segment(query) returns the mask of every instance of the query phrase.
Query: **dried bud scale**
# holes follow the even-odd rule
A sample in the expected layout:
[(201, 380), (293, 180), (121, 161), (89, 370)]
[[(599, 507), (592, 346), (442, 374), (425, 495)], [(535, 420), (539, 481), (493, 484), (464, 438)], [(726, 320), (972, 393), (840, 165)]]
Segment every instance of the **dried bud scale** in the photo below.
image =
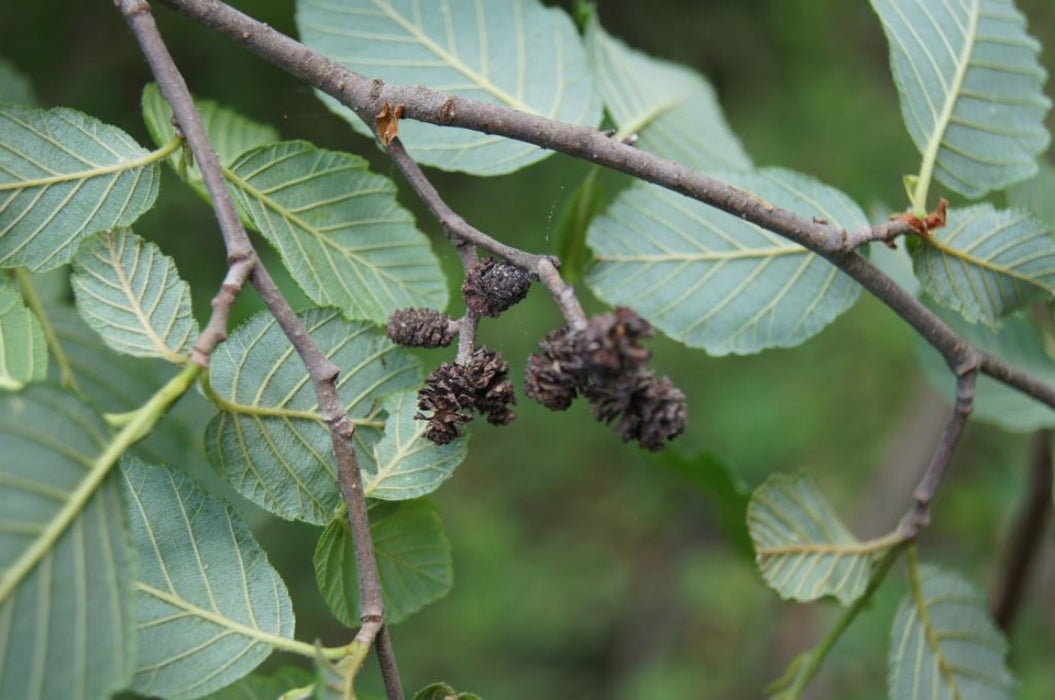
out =
[(455, 334), (455, 323), (449, 315), (429, 308), (406, 308), (392, 313), (386, 326), (386, 335), (394, 342), (401, 345), (412, 347), (434, 348), (448, 346), (452, 341)]
[(473, 313), (479, 316), (497, 317), (505, 310), (522, 300), (526, 295), (531, 285), (531, 277), (526, 271), (515, 265), (486, 257), (468, 271), (462, 289), (467, 308)]

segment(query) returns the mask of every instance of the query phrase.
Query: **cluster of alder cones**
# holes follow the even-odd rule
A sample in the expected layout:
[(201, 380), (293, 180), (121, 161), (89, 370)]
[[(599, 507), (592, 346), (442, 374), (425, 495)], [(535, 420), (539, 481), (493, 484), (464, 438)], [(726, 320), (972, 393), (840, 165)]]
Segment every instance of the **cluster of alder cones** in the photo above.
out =
[[(611, 312), (592, 316), (581, 330), (565, 326), (548, 334), (539, 344), (540, 352), (529, 356), (525, 374), (525, 393), (552, 410), (565, 411), (579, 394), (589, 401), (592, 414), (600, 421), (612, 425), (625, 442), (636, 440), (645, 450), (658, 451), (684, 430), (687, 414), (685, 396), (666, 376), (658, 380), (646, 367), (651, 354), (640, 342), (654, 333), (650, 325), (629, 308), (617, 307)], [(436, 444), (445, 445), (461, 435), (463, 426), (479, 414), (495, 425), (506, 425), (514, 420), (515, 391), (508, 378), (509, 366), (499, 353), (479, 346), (461, 363), (443, 363), (430, 373), (420, 391), (417, 418), (429, 422), (424, 435)], [(468, 311), (476, 315), (496, 317), (526, 296), (532, 280), (523, 269), (508, 263), (485, 258), (469, 271), (462, 289)], [(388, 337), (399, 344), (415, 347), (445, 347), (452, 342), (460, 325), (447, 314), (426, 308), (411, 308), (393, 312), (386, 329)]]

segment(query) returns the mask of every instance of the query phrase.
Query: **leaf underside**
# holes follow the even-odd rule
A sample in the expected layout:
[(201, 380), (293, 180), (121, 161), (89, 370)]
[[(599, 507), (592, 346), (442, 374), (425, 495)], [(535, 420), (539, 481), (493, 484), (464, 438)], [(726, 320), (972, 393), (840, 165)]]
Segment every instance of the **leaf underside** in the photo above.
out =
[(0, 108), (0, 267), (25, 267), (35, 271), (51, 269), (71, 260), (82, 236), (117, 226), (128, 226), (153, 205), (158, 190), (159, 170), (148, 154), (124, 132), (78, 112), (63, 108), (44, 110), (5, 105)]
[(926, 160), (933, 153), (935, 177), (944, 185), (968, 197), (976, 197), (1026, 178), (1036, 172), (1035, 157), (1046, 149), (1051, 139), (1043, 123), (1051, 102), (1041, 91), (1047, 75), (1037, 60), (1041, 44), (1027, 33), (1025, 19), (1010, 0), (968, 0), (934, 3), (921, 1), (872, 0), (890, 44), (891, 66), (900, 97), (902, 116), (913, 141)]
[(43, 379), (47, 373), (48, 357), (43, 330), (38, 320), (25, 305), (18, 290), (7, 280), (0, 278), (0, 391), (17, 390), (25, 384)]
[[(795, 244), (743, 220), (655, 186), (637, 182), (618, 196), (607, 212), (593, 221), (587, 239), (597, 258), (587, 279), (594, 292), (608, 303), (630, 306), (672, 338), (715, 355), (755, 353), (767, 348), (792, 346), (807, 340), (851, 306), (859, 294), (860, 287), (820, 257)], [(804, 216), (820, 217), (851, 231), (867, 225), (863, 212), (843, 194), (803, 175), (776, 168), (724, 177), (730, 184)]]
[(73, 261), (72, 284), (79, 312), (111, 348), (124, 354), (145, 357), (157, 357), (179, 364), (198, 335), (198, 326), (192, 314), (190, 288), (180, 277), (173, 260), (161, 252), (157, 245), (143, 240), (126, 228), (98, 233), (84, 242)]
[(811, 601), (827, 595), (835, 596), (844, 606), (851, 603), (865, 591), (871, 571), (872, 555), (846, 528), (810, 478), (777, 474), (768, 479), (752, 495), (747, 511), (748, 526), (755, 548), (758, 565), (767, 584), (783, 597), (801, 601)]
[(1025, 211), (997, 210), (987, 203), (950, 211), (946, 227), (934, 230), (917, 248), (913, 255), (915, 272), (925, 291), (937, 301), (958, 311), (969, 321), (995, 325), (1002, 317), (1034, 300), (1050, 298), (1055, 290), (1055, 242), (1050, 227)]
[[(228, 166), (241, 154), (260, 146), (279, 141), (279, 134), (274, 127), (256, 122), (211, 100), (195, 99), (194, 104), (199, 114), (205, 131), (221, 165)], [(162, 97), (156, 84), (151, 83), (144, 88), (142, 99), (143, 119), (155, 143), (159, 146), (168, 143), (178, 135), (172, 122), (172, 108)], [(168, 157), (167, 161), (180, 176), (200, 194), (208, 200), (208, 195), (199, 168), (182, 162), (185, 155), (181, 152), (177, 152)]]
[[(0, 697), (27, 700), (49, 700), (62, 697), (104, 698), (128, 685), (135, 655), (134, 616), (132, 603), (133, 561), (117, 474), (107, 476), (63, 530), (51, 533), (46, 529), (61, 517), (60, 509), (72, 502), (111, 436), (104, 420), (73, 396), (48, 385), (31, 385), (19, 393), (0, 396), (0, 441), (5, 455), (0, 464), (0, 585), (0, 641)], [(9, 580), (17, 563), (37, 547), (43, 551), (39, 560), (19, 581)]]
[(653, 58), (632, 49), (603, 30), (595, 14), (586, 31), (585, 41), (595, 79), (607, 112), (619, 129), (617, 138), (637, 136), (634, 146), (702, 172), (750, 170), (754, 166), (725, 120), (713, 88), (703, 77), (686, 67)]
[(919, 566), (920, 588), (918, 596), (912, 591), (901, 604), (893, 624), (889, 654), (888, 690), (891, 698), (902, 698), (975, 700), (983, 698), (990, 700), (1015, 697), (1015, 682), (1005, 663), (1007, 644), (988, 616), (986, 596), (960, 576), (929, 565)]
[(299, 286), (316, 304), (339, 307), (349, 318), (367, 318), (382, 324), (397, 309), (412, 307), (444, 308), (447, 303), (447, 283), (427, 238), (416, 229), (412, 215), (397, 203), (395, 183), (368, 170), (366, 161), (358, 156), (318, 149), (306, 142), (296, 141), (260, 147), (239, 157), (227, 171), (238, 201), (255, 226), (277, 250)]
[[(597, 126), (601, 117), (600, 101), (594, 89), (582, 43), (569, 17), (559, 9), (543, 7), (537, 0), (447, 0), (423, 3), (415, 0), (349, 0), (340, 4), (317, 0), (298, 0), (296, 19), (302, 42), (357, 73), (399, 84), (422, 85), (450, 95), (474, 99), (578, 125)], [(472, 131), (428, 125), (407, 120), (399, 124), (400, 137), (414, 157), (423, 164), (480, 175), (494, 175), (512, 172), (547, 157), (551, 152), (529, 144)], [(364, 134), (372, 136), (374, 123), (366, 125), (350, 111), (328, 96), (319, 95), (325, 104)]]
[[(318, 415), (316, 397), (307, 370), (273, 318), (262, 312), (234, 331), (213, 355), (210, 376), (213, 389), (221, 398), (220, 411), (209, 423), (205, 440), (211, 465), (243, 496), (281, 517), (324, 525), (329, 522), (339, 501), (330, 433)], [(341, 369), (336, 391), (352, 420), (379, 419), (381, 398), (389, 394), (417, 387), (422, 378), (419, 362), (393, 344), (371, 323), (345, 320), (335, 309), (311, 309), (299, 316), (325, 355)], [(356, 431), (357, 449), (363, 469), (372, 457), (372, 445), (378, 438), (378, 429), (361, 425)]]
[(423, 436), (428, 423), (414, 418), (417, 410), (417, 391), (404, 391), (386, 398), (383, 405), (387, 418), (383, 437), (373, 446), (373, 461), (362, 464), (364, 493), (369, 498), (394, 501), (414, 499), (435, 491), (465, 458), (467, 451), (467, 439), (461, 439), (440, 447)]
[(139, 651), (132, 688), (138, 693), (174, 698), (196, 698), (227, 685), (253, 670), (273, 651), (268, 637), (293, 638), (294, 619), (288, 591), (239, 514), (230, 506), (207, 494), (181, 472), (124, 458), (122, 470), (134, 543), (138, 551), (139, 571), (136, 586)]
[[(386, 621), (396, 623), (447, 594), (452, 586), (453, 572), (450, 549), (436, 506), (428, 499), (393, 503), (374, 503), (370, 510), (371, 531), (383, 594)], [(335, 616), (347, 626), (358, 625), (358, 588), (354, 549), (346, 514), (330, 523), (319, 539), (314, 556), (316, 576), (319, 588)]]
[[(983, 351), (991, 354), (1047, 384), (1055, 384), (1055, 362), (1051, 354), (1052, 349), (1032, 319), (1026, 313), (1012, 314), (995, 329), (982, 325), (972, 325), (954, 312), (934, 307), (935, 312), (966, 342)], [(1055, 427), (1055, 410), (988, 376), (978, 376), (971, 419), (985, 421), (1015, 433), (1030, 433), (1045, 428)], [(951, 401), (954, 396), (955, 382), (944, 359), (927, 342), (917, 339), (918, 351), (924, 373), (931, 384), (937, 388)]]

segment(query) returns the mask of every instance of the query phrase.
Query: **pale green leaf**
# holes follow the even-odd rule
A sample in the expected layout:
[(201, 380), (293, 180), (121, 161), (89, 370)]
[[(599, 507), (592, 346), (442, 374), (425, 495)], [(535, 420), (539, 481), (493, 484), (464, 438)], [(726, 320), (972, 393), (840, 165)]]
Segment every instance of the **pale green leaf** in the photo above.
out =
[(290, 666), (286, 666), (269, 675), (255, 673), (245, 677), (233, 684), (208, 696), (208, 700), (275, 700), (292, 690), (312, 685), (313, 679), (312, 674), (302, 668)]
[[(240, 155), (256, 147), (279, 141), (278, 131), (272, 126), (253, 121), (234, 111), (208, 99), (196, 99), (194, 103), (210, 141), (221, 165), (229, 165)], [(151, 83), (144, 88), (142, 99), (143, 119), (153, 139), (158, 146), (170, 143), (178, 135), (172, 121), (172, 109), (162, 96), (156, 84)], [(203, 196), (209, 198), (199, 169), (185, 162), (183, 153), (177, 152), (167, 158), (169, 163), (184, 180)]]
[[(320, 653), (314, 657), (314, 683), (309, 697), (313, 700), (357, 700), (353, 685), (355, 672), (356, 669), (348, 668), (348, 664), (339, 662), (333, 662)], [(297, 695), (295, 700), (301, 700), (301, 696)]]
[(1015, 682), (1006, 664), (1007, 643), (988, 616), (986, 596), (973, 585), (958, 575), (924, 564), (918, 568), (918, 581), (913, 581), (912, 589), (899, 608), (893, 624), (889, 654), (888, 690), (891, 698), (910, 698), (942, 700), (993, 700), (1015, 698)]
[[(105, 346), (98, 334), (91, 329), (72, 308), (65, 307), (48, 307), (47, 314), (80, 390), (101, 413), (120, 414), (136, 409), (151, 397), (173, 374), (172, 366), (158, 360), (122, 356)], [(161, 419), (148, 437), (134, 446), (133, 452), (154, 463), (178, 464), (199, 479), (206, 479), (214, 473), (204, 464), (204, 451), (200, 437), (214, 409), (196, 392), (188, 392)], [(53, 361), (49, 364), (53, 382), (58, 380), (57, 363)]]
[(616, 140), (637, 135), (636, 147), (701, 171), (751, 170), (753, 164), (726, 122), (713, 88), (703, 77), (689, 68), (650, 57), (629, 47), (603, 30), (595, 13), (586, 31), (586, 44), (598, 89), (608, 113), (618, 128)]
[(192, 315), (190, 288), (180, 277), (173, 260), (163, 254), (158, 246), (144, 240), (127, 229), (116, 229), (100, 233), (84, 241), (73, 260), (72, 284), (79, 312), (111, 348), (125, 354), (143, 357), (157, 357), (179, 365), (199, 333), (197, 323)]
[[(297, 0), (297, 24), (304, 43), (358, 73), (393, 83), (426, 86), (450, 95), (474, 99), (574, 124), (596, 126), (601, 118), (600, 101), (595, 91), (582, 43), (569, 17), (559, 9), (545, 7), (536, 0), (450, 0), (424, 3), (413, 0), (349, 0), (340, 4), (324, 0)], [(400, 137), (412, 155), (423, 164), (481, 175), (505, 174), (539, 161), (552, 153), (532, 145), (491, 135), (406, 121), (399, 124)], [(325, 95), (323, 101), (362, 133), (372, 135), (374, 124), (365, 125), (349, 110)]]
[(458, 692), (445, 682), (435, 682), (419, 690), (414, 696), (413, 700), (480, 700), (479, 696), (472, 693), (462, 692)]
[(13, 64), (0, 57), (0, 104), (18, 104), (32, 106), (37, 103), (32, 86), (28, 78), (16, 69)]
[[(452, 586), (453, 572), (450, 547), (435, 505), (427, 499), (394, 503), (373, 503), (370, 509), (371, 531), (385, 606), (385, 621), (396, 623), (406, 619), (409, 615), (446, 595)], [(337, 619), (349, 626), (358, 625), (358, 588), (354, 549), (347, 516), (343, 515), (331, 521), (317, 543), (314, 559), (316, 576), (320, 591)]]
[(863, 594), (867, 586), (874, 556), (884, 551), (895, 543), (891, 537), (862, 543), (851, 534), (817, 488), (813, 481), (807, 477), (776, 474), (767, 479), (753, 494), (747, 509), (748, 526), (755, 549), (757, 563), (767, 584), (783, 597), (801, 601), (812, 601), (827, 595), (835, 596), (843, 605), (847, 605)]
[(99, 458), (112, 437), (103, 420), (74, 396), (47, 385), (30, 385), (20, 393), (0, 396), (0, 438), (4, 455), (0, 466), (0, 697), (24, 700), (67, 698), (103, 699), (128, 685), (135, 655), (134, 612), (132, 603), (133, 563), (118, 475), (107, 473)]
[(430, 493), (438, 488), (464, 459), (467, 451), (467, 440), (459, 440), (440, 446), (425, 438), (426, 421), (414, 419), (417, 409), (417, 391), (404, 391), (387, 398), (382, 406), (388, 415), (383, 438), (373, 446), (374, 461), (362, 464), (364, 491), (368, 497), (383, 500), (410, 500)]
[[(653, 185), (636, 183), (619, 195), (607, 212), (593, 221), (587, 239), (597, 258), (588, 278), (592, 290), (607, 303), (629, 306), (674, 339), (716, 355), (754, 353), (766, 348), (792, 346), (807, 340), (851, 306), (859, 294), (860, 287), (820, 257), (799, 246), (739, 218)], [(863, 213), (846, 195), (803, 175), (776, 168), (724, 177), (732, 185), (806, 217), (822, 217), (835, 225), (852, 230), (868, 225)]]
[[(261, 313), (234, 331), (213, 355), (211, 367), (212, 398), (220, 412), (210, 421), (205, 438), (209, 459), (215, 469), (245, 497), (279, 516), (323, 525), (329, 522), (340, 500), (330, 434), (318, 414), (314, 387), (302, 362), (271, 315)], [(372, 324), (344, 320), (336, 310), (313, 309), (300, 314), (301, 320), (325, 354), (341, 369), (336, 391), (353, 421), (377, 421), (382, 396), (416, 387), (422, 378), (418, 361), (392, 343)], [(376, 432), (360, 427), (355, 434), (364, 444), (359, 448), (360, 458), (370, 453), (369, 440), (376, 440)]]
[[(1052, 348), (1040, 330), (1025, 313), (1014, 314), (1005, 319), (997, 329), (968, 323), (955, 313), (938, 308), (932, 308), (966, 342), (1005, 361), (1012, 366), (1050, 385), (1055, 384), (1055, 359)], [(977, 382), (971, 419), (984, 421), (1016, 433), (1031, 433), (1039, 429), (1055, 427), (1055, 410), (988, 376), (979, 375)], [(920, 360), (927, 380), (952, 401), (955, 391), (955, 380), (942, 356), (921, 338), (918, 342)]]
[(10, 391), (20, 389), (24, 384), (43, 379), (47, 371), (48, 357), (43, 330), (38, 320), (25, 305), (19, 291), (8, 281), (0, 275), (0, 391)]
[(1028, 210), (1033, 213), (1051, 229), (1055, 229), (1055, 166), (1045, 160), (1040, 163), (1038, 172), (1033, 178), (1016, 184), (1007, 190), (1007, 202), (1010, 207)]
[(1040, 44), (1027, 33), (1025, 19), (1010, 0), (966, 0), (936, 3), (919, 0), (872, 0), (890, 44), (891, 66), (900, 97), (902, 116), (913, 141), (924, 157), (919, 179), (925, 193), (931, 174), (949, 188), (973, 198), (1026, 178), (1036, 172), (1036, 156), (1044, 151), (1051, 140), (1043, 122), (1051, 103), (1042, 91), (1046, 75), (1038, 60)]
[(415, 228), (413, 216), (396, 202), (396, 187), (388, 178), (369, 172), (366, 161), (354, 155), (318, 149), (306, 142), (296, 141), (261, 147), (238, 158), (226, 173), (235, 190), (235, 196), (254, 224), (277, 250), (293, 277), (309, 297), (318, 304), (338, 307), (349, 317), (370, 319), (383, 324), (392, 311), (409, 307), (445, 308), (447, 301), (447, 283), (427, 238)]
[(561, 276), (567, 284), (575, 284), (582, 275), (591, 259), (591, 254), (586, 243), (587, 232), (593, 219), (603, 211), (606, 202), (599, 176), (601, 172), (600, 166), (593, 166), (587, 175), (564, 201), (557, 216), (552, 235), (554, 251), (561, 263)]
[(290, 599), (283, 582), (235, 509), (204, 492), (181, 471), (144, 464), (130, 457), (121, 462), (133, 540), (138, 553), (139, 569), (136, 592), (139, 653), (132, 687), (137, 693), (175, 698), (197, 698), (227, 685), (253, 670), (279, 644), (293, 636), (294, 618)]
[(913, 254), (915, 272), (924, 290), (937, 301), (958, 311), (969, 321), (995, 325), (1000, 318), (1036, 299), (1048, 299), (1055, 291), (1055, 240), (1050, 227), (1025, 211), (997, 210), (987, 203), (963, 209), (950, 210), (946, 227), (933, 230), (929, 237), (919, 242)]
[(153, 205), (158, 190), (159, 172), (156, 162), (164, 151), (152, 153), (141, 148), (124, 132), (78, 112), (60, 107), (48, 111), (17, 106), (0, 106), (0, 266), (46, 270), (70, 261), (83, 235), (130, 224)]

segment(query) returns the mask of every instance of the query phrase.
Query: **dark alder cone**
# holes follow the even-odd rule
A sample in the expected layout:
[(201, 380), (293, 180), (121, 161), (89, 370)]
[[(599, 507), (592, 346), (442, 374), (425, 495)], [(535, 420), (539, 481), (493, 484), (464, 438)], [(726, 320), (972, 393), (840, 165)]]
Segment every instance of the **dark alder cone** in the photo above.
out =
[(470, 269), (463, 284), (462, 289), (467, 308), (476, 315), (496, 317), (503, 311), (522, 300), (530, 289), (531, 279), (527, 272), (515, 265), (486, 257)]
[(386, 328), (386, 335), (394, 342), (405, 346), (430, 348), (445, 347), (452, 342), (454, 335), (453, 320), (447, 314), (428, 308), (408, 308), (395, 311), (390, 316)]
[[(426, 379), (425, 385), (418, 393), (418, 412), (414, 418), (429, 421), (424, 437), (439, 445), (447, 444), (462, 434), (461, 426), (473, 419), (471, 411), (475, 403), (475, 389), (463, 366), (444, 363), (431, 372)], [(432, 412), (427, 416), (423, 411)]]
[(687, 416), (685, 396), (665, 377), (658, 381), (645, 367), (651, 353), (640, 345), (641, 340), (652, 335), (652, 327), (629, 308), (618, 307), (611, 313), (601, 314), (590, 319), (584, 331), (578, 332), (564, 328), (550, 333), (539, 345), (542, 353), (530, 355), (525, 375), (525, 388), (528, 395), (553, 410), (566, 410), (579, 393), (590, 401), (592, 413), (598, 420), (612, 425), (625, 442), (636, 440), (645, 449), (656, 451), (663, 449), (666, 442), (683, 432)]
[(591, 318), (583, 332), (582, 345), (582, 353), (591, 373), (626, 373), (644, 366), (652, 354), (640, 344), (641, 339), (649, 337), (653, 334), (652, 326), (627, 307), (616, 307), (613, 312), (597, 315)]
[(462, 434), (462, 426), (472, 420), (474, 411), (484, 415), (491, 424), (504, 425), (513, 421), (516, 415), (508, 408), (515, 403), (514, 388), (508, 380), (508, 364), (499, 354), (482, 347), (476, 349), (464, 365), (444, 363), (430, 373), (423, 388), (418, 391), (418, 412), (414, 418), (428, 421), (424, 437), (439, 445), (447, 444)]
[(582, 388), (586, 378), (585, 365), (580, 346), (581, 334), (570, 331), (568, 326), (549, 333), (539, 344), (543, 353), (529, 356), (525, 374), (525, 390), (528, 396), (554, 411), (562, 411), (567, 409)]
[(474, 385), (475, 395), (474, 407), (480, 413), (486, 416), (488, 422), (494, 425), (505, 425), (512, 422), (516, 416), (508, 407), (516, 404), (513, 384), (508, 381), (509, 365), (498, 352), (490, 351), (484, 346), (475, 350), (464, 367)]
[(687, 418), (687, 408), (684, 394), (666, 377), (656, 380), (652, 374), (647, 372), (639, 372), (608, 384), (593, 385), (585, 392), (591, 403), (591, 410), (597, 419), (606, 423), (613, 423), (616, 431), (624, 441), (637, 440), (642, 447), (654, 452), (662, 450), (667, 442), (683, 432)]

